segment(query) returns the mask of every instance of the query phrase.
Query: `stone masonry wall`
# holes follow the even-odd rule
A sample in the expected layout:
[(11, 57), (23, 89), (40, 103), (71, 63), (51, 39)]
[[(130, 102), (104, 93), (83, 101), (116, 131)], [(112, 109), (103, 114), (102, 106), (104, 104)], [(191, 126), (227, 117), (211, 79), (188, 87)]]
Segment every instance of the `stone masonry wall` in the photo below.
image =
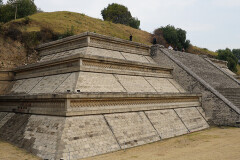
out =
[[(198, 111), (194, 115), (184, 108), (174, 110), (175, 109), (160, 110), (156, 110), (144, 112), (137, 112), (83, 116), (69, 117), (47, 116), (40, 115), (20, 114), (0, 112), (0, 139), (10, 142), (44, 159), (49, 159), (53, 160), (61, 158), (75, 160), (115, 151), (127, 148), (154, 142), (167, 138), (184, 134), (194, 131), (187, 128), (189, 126), (194, 126), (195, 131), (208, 128), (208, 123), (203, 125), (204, 119)], [(196, 110), (196, 107), (190, 107), (190, 110)], [(180, 117), (175, 113), (180, 112)]]
[(201, 93), (202, 95), (202, 107), (205, 111), (207, 120), (212, 124), (218, 125), (235, 126), (240, 127), (240, 110), (230, 102), (217, 91), (199, 77), (188, 69), (188, 68), (175, 58), (166, 49), (162, 49), (157, 45), (156, 45), (152, 47), (152, 51), (153, 59), (159, 64), (174, 68), (173, 70), (173, 74), (174, 80), (176, 80), (185, 90), (190, 92), (193, 93)]

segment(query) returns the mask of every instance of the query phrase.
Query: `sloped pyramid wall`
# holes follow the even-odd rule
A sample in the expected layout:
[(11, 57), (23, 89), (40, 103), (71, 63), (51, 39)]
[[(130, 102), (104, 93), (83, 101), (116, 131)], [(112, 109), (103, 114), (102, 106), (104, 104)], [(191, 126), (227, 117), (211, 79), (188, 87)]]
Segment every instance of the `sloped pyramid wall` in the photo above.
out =
[(0, 138), (13, 143), (25, 149), (42, 158), (51, 159), (78, 159), (154, 142), (164, 139), (204, 129), (209, 127), (201, 106), (201, 94), (195, 94), (187, 93), (173, 78), (172, 69), (157, 65), (150, 56), (150, 47), (137, 43), (91, 33), (82, 34), (39, 46), (38, 50), (42, 58), (38, 63), (16, 68), (14, 80), (10, 82), (8, 88), (0, 98)]

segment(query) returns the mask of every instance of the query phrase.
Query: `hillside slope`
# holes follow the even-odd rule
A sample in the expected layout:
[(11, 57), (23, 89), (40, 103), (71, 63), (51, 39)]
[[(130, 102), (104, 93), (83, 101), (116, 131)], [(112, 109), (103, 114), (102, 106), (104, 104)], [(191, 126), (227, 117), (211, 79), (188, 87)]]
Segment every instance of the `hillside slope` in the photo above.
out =
[[(117, 37), (123, 39), (129, 39), (130, 34), (133, 34), (133, 39), (134, 41), (146, 44), (150, 44), (150, 42), (151, 34), (145, 31), (140, 30), (132, 28), (131, 27), (120, 24), (116, 24), (87, 16), (83, 14), (71, 12), (63, 11), (59, 12), (54, 12), (48, 13), (46, 12), (42, 13), (38, 13), (31, 16), (29, 16), (30, 22), (29, 24), (23, 25), (20, 27), (21, 31), (31, 32), (34, 31), (40, 31), (41, 28), (47, 28), (57, 33), (62, 34), (68, 30), (71, 30), (72, 26), (75, 28), (73, 30), (74, 34), (78, 34), (86, 31), (100, 33), (98, 34), (108, 35), (113, 37)], [(20, 19), (16, 21), (24, 21), (24, 19)], [(15, 21), (13, 21), (9, 23), (13, 23)], [(10, 24), (5, 24), (8, 25)]]
[[(59, 12), (47, 12), (39, 13), (32, 15), (27, 18), (18, 19), (4, 24), (2, 28), (9, 31), (10, 36), (8, 37), (14, 36), (15, 42), (9, 39), (5, 41), (2, 39), (6, 39), (1, 33), (1, 32), (5, 33), (3, 29), (0, 33), (0, 48), (1, 46), (0, 55), (0, 69), (3, 68), (15, 67), (21, 65), (25, 63), (29, 63), (37, 61), (37, 56), (33, 49), (37, 45), (41, 43), (51, 41), (56, 39), (50, 34), (59, 35), (63, 35), (69, 32), (69, 31), (73, 31), (73, 34), (77, 34), (88, 31), (119, 38), (128, 40), (131, 33), (133, 36), (133, 41), (149, 45), (151, 45), (152, 34), (142, 30), (136, 29), (120, 24), (116, 24), (87, 16), (83, 14), (65, 11), (61, 11)], [(190, 46), (187, 52), (198, 54), (204, 54), (213, 57), (217, 55), (216, 53), (205, 49), (194, 46)], [(27, 53), (25, 52), (29, 52), (30, 47), (30, 54), (28, 53), (28, 57), (30, 56), (32, 58), (26, 58)], [(21, 46), (19, 50), (16, 44)], [(22, 32), (20, 36), (18, 32)]]

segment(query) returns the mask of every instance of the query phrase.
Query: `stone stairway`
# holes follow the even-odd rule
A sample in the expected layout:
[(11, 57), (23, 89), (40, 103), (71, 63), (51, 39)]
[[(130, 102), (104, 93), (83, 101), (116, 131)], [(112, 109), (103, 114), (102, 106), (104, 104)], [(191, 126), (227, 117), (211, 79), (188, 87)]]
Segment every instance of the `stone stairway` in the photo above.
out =
[(240, 119), (239, 96), (240, 82), (231, 75), (222, 70), (222, 65), (226, 66), (221, 62), (220, 66), (213, 61), (205, 56), (197, 55), (184, 52), (170, 50), (163, 47), (159, 45), (154, 45), (151, 50), (151, 54), (155, 62), (159, 64), (173, 68), (172, 74), (175, 81), (183, 87), (187, 92), (194, 93), (202, 93), (202, 107), (206, 113), (206, 117), (208, 121), (216, 125), (223, 125), (240, 127)]
[(219, 92), (230, 101), (240, 109), (240, 88), (222, 88), (217, 90), (219, 91)]

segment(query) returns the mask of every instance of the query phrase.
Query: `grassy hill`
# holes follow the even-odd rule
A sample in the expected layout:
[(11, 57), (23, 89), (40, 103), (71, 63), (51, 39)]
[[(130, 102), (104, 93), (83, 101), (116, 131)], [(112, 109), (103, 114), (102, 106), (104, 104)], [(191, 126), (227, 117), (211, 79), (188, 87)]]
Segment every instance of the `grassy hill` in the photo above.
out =
[[(30, 16), (26, 18), (19, 19), (12, 21), (0, 26), (0, 32), (4, 34), (0, 34), (0, 68), (10, 68), (29, 63), (37, 61), (37, 54), (34, 50), (34, 47), (41, 43), (51, 41), (56, 39), (55, 35), (64, 35), (69, 33), (73, 34), (77, 34), (88, 31), (119, 38), (128, 40), (131, 33), (133, 36), (133, 41), (149, 45), (151, 45), (151, 40), (152, 34), (142, 30), (136, 29), (120, 24), (116, 24), (106, 21), (99, 19), (93, 18), (83, 14), (64, 11), (59, 12), (49, 12), (38, 13)], [(192, 46), (186, 51), (195, 54), (203, 54), (208, 55), (212, 57), (216, 57), (217, 53), (208, 50), (204, 48), (200, 48), (196, 46)]]
[[(87, 16), (83, 14), (71, 12), (63, 11), (59, 12), (54, 12), (48, 13), (46, 12), (42, 13), (38, 13), (31, 16), (29, 16), (29, 23), (21, 26), (18, 28), (23, 32), (27, 32), (40, 31), (42, 27), (43, 28), (47, 28), (50, 29), (54, 32), (60, 34), (64, 34), (67, 30), (71, 30), (72, 26), (74, 27), (73, 31), (75, 35), (76, 34), (77, 34), (88, 31), (120, 38), (123, 39), (129, 39), (129, 35), (133, 33), (133, 39), (134, 41), (146, 44), (150, 44), (151, 34), (145, 31), (140, 30), (132, 28), (131, 27), (120, 24), (116, 24)], [(12, 21), (5, 25), (10, 25), (11, 23), (25, 21), (25, 19), (19, 19), (15, 21)]]

